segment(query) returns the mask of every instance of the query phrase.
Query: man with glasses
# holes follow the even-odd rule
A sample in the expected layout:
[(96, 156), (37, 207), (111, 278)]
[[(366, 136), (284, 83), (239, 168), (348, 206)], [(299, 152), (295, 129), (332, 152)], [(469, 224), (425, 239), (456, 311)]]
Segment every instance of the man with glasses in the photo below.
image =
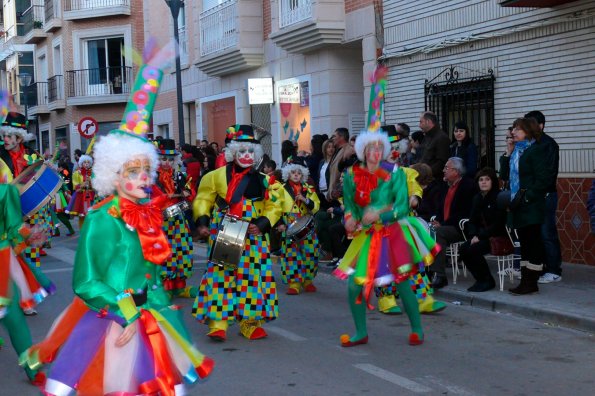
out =
[(476, 183), (470, 178), (464, 177), (466, 171), (462, 159), (457, 157), (450, 157), (443, 168), (444, 180), (449, 187), (442, 199), (443, 204), (440, 205), (438, 213), (430, 224), (435, 228), (436, 240), (442, 248), (436, 257), (434, 262), (429, 268), (431, 272), (431, 282), (434, 289), (439, 289), (449, 284), (448, 283), (445, 270), (446, 265), (445, 252), (449, 244), (462, 241), (464, 238), (459, 227), (460, 220), (464, 218), (469, 218), (473, 198), (476, 194), (478, 189)]

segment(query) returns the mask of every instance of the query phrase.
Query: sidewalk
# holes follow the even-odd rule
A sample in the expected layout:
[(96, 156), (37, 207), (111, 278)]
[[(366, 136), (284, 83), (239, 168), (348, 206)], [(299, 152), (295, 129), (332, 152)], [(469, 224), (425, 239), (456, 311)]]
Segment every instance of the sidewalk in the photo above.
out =
[(466, 291), (473, 283), (473, 278), (468, 272), (466, 279), (460, 270), (456, 285), (452, 283), (452, 274), (451, 267), (447, 267), (447, 274), (449, 281), (449, 285), (435, 292), (435, 298), (450, 303), (457, 301), (463, 304), (493, 311), (510, 313), (552, 325), (572, 328), (595, 333), (595, 267), (568, 263), (563, 263), (562, 281), (548, 284), (539, 284), (539, 293), (525, 296), (512, 296), (507, 290), (513, 285), (519, 284), (516, 278), (512, 284), (509, 278), (505, 278), (503, 291), (499, 291), (496, 263), (489, 263), (491, 271), (496, 281), (496, 289), (488, 292), (478, 293), (473, 293)]

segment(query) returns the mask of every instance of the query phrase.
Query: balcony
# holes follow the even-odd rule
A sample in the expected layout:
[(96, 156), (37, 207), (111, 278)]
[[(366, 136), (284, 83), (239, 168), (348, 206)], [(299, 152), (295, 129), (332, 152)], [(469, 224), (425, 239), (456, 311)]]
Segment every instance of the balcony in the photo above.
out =
[(61, 28), (62, 26), (62, 20), (60, 16), (60, 12), (61, 8), (60, 0), (45, 0), (45, 22), (43, 28), (46, 33), (53, 32)]
[(132, 67), (124, 67), (112, 67), (67, 71), (66, 75), (67, 93), (69, 105), (76, 105), (80, 106), (101, 104), (106, 103), (127, 103), (133, 82), (132, 75)]
[(263, 42), (262, 1), (258, 0), (230, 0), (205, 11), (200, 14), (200, 58), (196, 63), (199, 69), (210, 76), (223, 76), (258, 67), (262, 65), (264, 56)]
[(108, 16), (126, 15), (130, 17), (131, 13), (130, 0), (62, 0), (64, 3), (64, 11), (63, 20), (74, 20), (96, 18)]
[(48, 36), (43, 27), (45, 19), (44, 12), (45, 14), (45, 8), (42, 1), (38, 0), (34, 0), (29, 8), (24, 11), (22, 17), (24, 33), (24, 43), (29, 44), (34, 44), (43, 40)]
[(64, 79), (62, 75), (55, 75), (55, 76), (48, 78), (48, 108), (50, 111), (55, 110), (61, 110), (65, 109), (66, 105), (64, 94)]
[(279, 23), (278, 30), (273, 32), (270, 37), (276, 45), (289, 52), (296, 53), (304, 53), (328, 46), (339, 44), (343, 41), (345, 29), (345, 16), (344, 3), (330, 0), (279, 0)]
[(499, 4), (503, 7), (526, 7), (545, 8), (549, 8), (564, 4), (571, 3), (577, 0), (501, 0)]
[(187, 31), (185, 27), (178, 28), (179, 45), (180, 61), (181, 65), (187, 65), (188, 63), (188, 44)]
[(26, 88), (27, 102), (29, 108), (28, 111), (28, 115), (45, 114), (49, 113), (48, 104), (48, 82), (37, 82)]

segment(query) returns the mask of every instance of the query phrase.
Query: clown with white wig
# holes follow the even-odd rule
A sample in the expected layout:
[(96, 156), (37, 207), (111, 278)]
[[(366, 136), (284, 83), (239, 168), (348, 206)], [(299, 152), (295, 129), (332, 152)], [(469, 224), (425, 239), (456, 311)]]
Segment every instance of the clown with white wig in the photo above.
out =
[(320, 208), (320, 201), (313, 186), (308, 183), (309, 171), (302, 159), (289, 157), (282, 169), (284, 184), (282, 203), (283, 203), (283, 223), (278, 228), (284, 231), (287, 225), (298, 229), (292, 231), (295, 235), (288, 237), (286, 233), (281, 248), (282, 278), (284, 284), (288, 284), (287, 295), (299, 295), (302, 290), (306, 292), (316, 292), (318, 288), (312, 283), (318, 272), (319, 241), (314, 228), (314, 216)]
[[(227, 135), (229, 142), (225, 151), (227, 165), (206, 174), (201, 180), (193, 206), (194, 217), (197, 223), (199, 236), (206, 237), (211, 236), (209, 255), (211, 257), (218, 229), (212, 226), (210, 232), (208, 227), (210, 222), (218, 224), (227, 216), (248, 223), (244, 245), (240, 260), (232, 266), (221, 266), (209, 260), (198, 290), (198, 294), (192, 312), (199, 321), (209, 326), (208, 336), (215, 341), (226, 341), (228, 326), (238, 320), (241, 334), (246, 338), (252, 340), (264, 338), (268, 335), (261, 325), (278, 317), (278, 303), (268, 239), (265, 234), (280, 220), (282, 212), (281, 203), (278, 197), (280, 185), (267, 176), (258, 172), (257, 168), (263, 154), (261, 146), (254, 136), (253, 128), (249, 125), (235, 125), (228, 128)], [(210, 218), (214, 208), (216, 213)]]
[[(417, 181), (418, 173), (413, 169), (406, 167), (407, 161), (406, 156), (408, 144), (402, 142), (409, 142), (397, 130), (394, 125), (382, 126), (382, 130), (386, 132), (391, 146), (391, 151), (386, 160), (381, 163), (381, 167), (390, 172), (392, 172), (402, 169), (406, 176), (410, 208), (413, 212), (418, 206), (423, 193), (423, 189)], [(444, 310), (446, 306), (445, 302), (438, 301), (433, 298), (433, 289), (425, 271), (425, 263), (418, 263), (419, 271), (413, 274), (409, 280), (410, 285), (417, 298), (420, 313), (435, 313)], [(389, 285), (375, 288), (375, 293), (378, 299), (378, 308), (380, 312), (389, 315), (400, 314), (401, 310), (397, 303), (398, 294), (396, 282), (393, 282)]]
[(78, 167), (73, 173), (72, 177), (73, 193), (69, 203), (64, 212), (70, 215), (79, 217), (79, 227), (82, 228), (84, 218), (91, 207), (98, 202), (96, 199), (96, 195), (91, 182), (92, 176), (93, 158), (85, 153), (78, 159)]
[(147, 201), (149, 189), (155, 178), (158, 159), (154, 145), (145, 138), (163, 72), (157, 65), (172, 57), (173, 46), (169, 45), (166, 50), (145, 52), (152, 56), (147, 65), (141, 67), (123, 120), (119, 128), (100, 138), (93, 149), (95, 157), (93, 186), (100, 195), (108, 197), (88, 212), (80, 237), (75, 259), (72, 284), (76, 298), (54, 324), (45, 340), (29, 349), (21, 359), (22, 363), (36, 368), (45, 363), (51, 363), (43, 392), (57, 396), (77, 394), (100, 395), (182, 395), (186, 394), (185, 386), (209, 375), (213, 367), (213, 361), (199, 352), (194, 346), (184, 325), (180, 308), (173, 305), (161, 281), (161, 266), (172, 253), (162, 226), (163, 221), (161, 202)]
[(344, 200), (345, 212), (344, 217), (346, 231), (353, 239), (339, 266), (333, 273), (339, 278), (348, 279), (348, 298), (357, 333), (352, 336), (345, 335), (341, 336), (341, 345), (345, 348), (367, 343), (368, 337), (366, 322), (366, 306), (373, 309), (369, 302), (374, 286), (383, 286), (395, 282), (411, 325), (409, 344), (416, 345), (423, 343), (424, 337), (417, 301), (409, 285), (408, 278), (417, 271), (417, 263), (422, 262), (431, 263), (438, 247), (423, 225), (415, 218), (409, 216), (410, 208), (410, 199), (407, 186), (407, 176), (402, 168), (389, 172), (381, 166), (382, 161), (387, 158), (390, 152), (390, 143), (386, 134), (382, 132), (366, 131), (358, 136), (354, 147), (360, 163), (349, 168), (344, 176)]

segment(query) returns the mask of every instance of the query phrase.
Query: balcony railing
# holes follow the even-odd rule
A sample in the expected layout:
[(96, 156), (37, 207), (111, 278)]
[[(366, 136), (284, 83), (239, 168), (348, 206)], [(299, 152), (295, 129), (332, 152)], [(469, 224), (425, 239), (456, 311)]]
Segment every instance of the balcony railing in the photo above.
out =
[(30, 86), (26, 88), (27, 95), (28, 101), (28, 106), (31, 107), (47, 106), (48, 102), (48, 82), (35, 82)]
[(33, 2), (33, 5), (23, 12), (22, 20), (24, 27), (24, 33), (25, 35), (30, 32), (34, 29), (42, 29), (45, 20), (44, 13), (45, 13), (44, 6), (42, 1), (37, 0)]
[(116, 7), (130, 7), (130, 0), (64, 0), (64, 12), (73, 11), (90, 10), (99, 8)]
[(48, 102), (50, 103), (54, 102), (58, 100), (64, 100), (64, 81), (62, 75), (55, 75), (55, 76), (48, 78)]
[(237, 45), (237, 29), (236, 25), (237, 15), (237, 0), (230, 0), (219, 5), (200, 14), (201, 38), (201, 56), (205, 56), (225, 49)]
[(120, 67), (112, 67), (89, 69), (66, 71), (68, 90), (68, 97), (95, 96), (126, 94), (130, 93), (132, 81), (132, 68), (127, 66)]
[(279, 25), (281, 29), (312, 17), (312, 0), (280, 0), (279, 15)]
[(185, 27), (182, 27), (178, 29), (179, 44), (180, 56), (180, 63), (183, 64), (187, 64), (188, 62), (188, 45), (187, 32)]
[(54, 3), (58, 0), (46, 0), (45, 3), (45, 21), (47, 22), (49, 21), (56, 16), (54, 10), (57, 9), (57, 5)]

